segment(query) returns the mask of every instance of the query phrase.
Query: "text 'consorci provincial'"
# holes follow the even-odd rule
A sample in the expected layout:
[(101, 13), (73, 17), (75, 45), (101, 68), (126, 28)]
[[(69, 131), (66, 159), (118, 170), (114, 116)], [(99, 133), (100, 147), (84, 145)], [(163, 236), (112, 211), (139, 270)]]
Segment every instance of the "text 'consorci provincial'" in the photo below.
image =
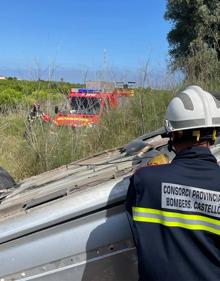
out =
[(208, 190), (200, 188), (193, 187), (170, 183), (162, 183), (161, 190), (161, 204), (162, 208), (173, 209), (192, 212), (197, 212), (206, 214), (210, 216), (220, 217), (220, 192)]

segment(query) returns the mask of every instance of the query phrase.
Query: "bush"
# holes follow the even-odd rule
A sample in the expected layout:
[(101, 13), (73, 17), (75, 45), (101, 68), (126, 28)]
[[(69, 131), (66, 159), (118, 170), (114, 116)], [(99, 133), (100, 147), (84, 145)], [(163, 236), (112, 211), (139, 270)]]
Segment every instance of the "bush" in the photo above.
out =
[(22, 100), (22, 93), (13, 89), (9, 88), (6, 89), (0, 92), (0, 104), (1, 104), (0, 108), (1, 112), (4, 112), (9, 110), (10, 109), (17, 109), (20, 104)]
[(31, 97), (37, 101), (41, 103), (46, 101), (49, 100), (58, 101), (62, 99), (62, 95), (58, 93), (54, 94), (55, 93), (51, 93), (47, 90), (40, 90), (38, 91), (33, 91)]

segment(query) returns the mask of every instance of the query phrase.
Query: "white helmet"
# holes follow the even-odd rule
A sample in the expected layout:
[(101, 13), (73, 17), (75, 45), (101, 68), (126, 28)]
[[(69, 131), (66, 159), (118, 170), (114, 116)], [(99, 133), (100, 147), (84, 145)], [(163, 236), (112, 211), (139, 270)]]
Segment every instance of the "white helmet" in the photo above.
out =
[(220, 127), (220, 102), (215, 97), (198, 86), (190, 86), (173, 98), (168, 105), (165, 117), (165, 127), (168, 132), (193, 129), (204, 128), (213, 128)]

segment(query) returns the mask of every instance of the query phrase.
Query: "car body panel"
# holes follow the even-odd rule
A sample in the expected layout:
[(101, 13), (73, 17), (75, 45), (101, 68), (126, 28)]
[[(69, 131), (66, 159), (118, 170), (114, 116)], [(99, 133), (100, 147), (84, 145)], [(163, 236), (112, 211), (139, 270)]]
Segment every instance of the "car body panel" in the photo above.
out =
[[(136, 251), (128, 216), (125, 210), (124, 203), (129, 183), (129, 176), (141, 165), (145, 165), (150, 158), (159, 153), (166, 152), (171, 160), (174, 155), (167, 150), (167, 139), (161, 138), (161, 130), (144, 136), (123, 147), (105, 151), (96, 155), (80, 160), (59, 168), (22, 181), (17, 187), (13, 187), (2, 200), (0, 206), (0, 281), (24, 280), (87, 281), (123, 281), (138, 280)], [(220, 145), (214, 145), (212, 150), (218, 161), (220, 158)]]

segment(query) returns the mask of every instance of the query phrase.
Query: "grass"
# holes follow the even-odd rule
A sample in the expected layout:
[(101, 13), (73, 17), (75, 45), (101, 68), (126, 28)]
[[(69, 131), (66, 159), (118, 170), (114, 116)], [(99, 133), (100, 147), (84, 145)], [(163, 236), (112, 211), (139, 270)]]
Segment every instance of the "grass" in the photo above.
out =
[[(148, 131), (154, 130), (162, 126), (164, 113), (167, 105), (173, 94), (172, 92), (166, 91), (156, 91), (139, 89), (133, 97), (126, 98), (120, 103), (116, 109), (107, 111), (102, 117), (100, 124), (91, 128), (85, 128), (73, 129), (69, 127), (55, 127), (54, 125), (43, 123), (39, 120), (35, 122), (29, 131), (27, 140), (23, 136), (24, 132), (27, 128), (27, 109), (26, 105), (20, 105), (16, 112), (8, 110), (6, 114), (0, 115), (0, 135), (1, 139), (0, 150), (0, 166), (4, 167), (17, 181), (69, 163), (73, 161), (93, 154), (109, 148), (121, 146), (136, 137)], [(44, 106), (47, 110), (54, 105), (48, 99)]]
[[(102, 116), (101, 122), (92, 128), (80, 128), (74, 129), (67, 127), (55, 127), (55, 125), (43, 123), (38, 119), (31, 128), (28, 128), (27, 115), (33, 102), (40, 102), (43, 111), (52, 116), (54, 115), (54, 106), (58, 105), (60, 110), (64, 110), (67, 99), (69, 89), (73, 87), (83, 87), (84, 85), (76, 85), (64, 82), (32, 81), (5, 80), (0, 82), (0, 135), (1, 139), (0, 148), (0, 166), (4, 167), (17, 181), (69, 163), (73, 161), (96, 153), (110, 148), (123, 146), (131, 140), (147, 132), (155, 130), (163, 126), (163, 120), (167, 105), (175, 93), (168, 90), (136, 89), (134, 96), (120, 100), (116, 109), (106, 111)], [(186, 85), (193, 84), (201, 85), (204, 89), (217, 92), (219, 88), (219, 79), (206, 79), (196, 80), (193, 75), (189, 75), (188, 80), (186, 79), (179, 86), (179, 90), (183, 89)], [(29, 129), (28, 138), (24, 139), (24, 132)]]

